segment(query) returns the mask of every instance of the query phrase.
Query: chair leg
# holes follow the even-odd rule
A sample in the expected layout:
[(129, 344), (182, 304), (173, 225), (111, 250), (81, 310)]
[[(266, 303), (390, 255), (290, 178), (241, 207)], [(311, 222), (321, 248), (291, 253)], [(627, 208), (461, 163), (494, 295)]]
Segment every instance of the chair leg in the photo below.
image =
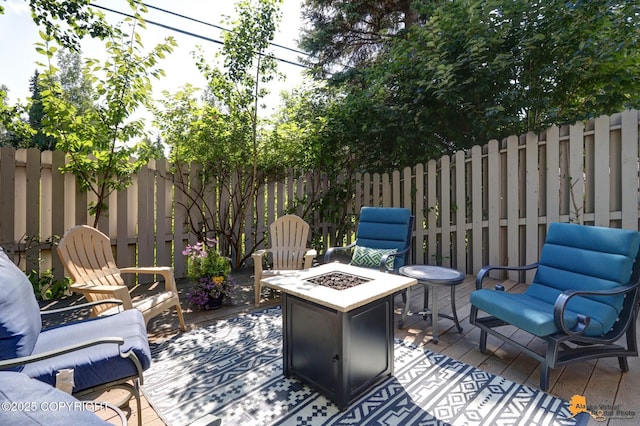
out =
[(630, 371), (629, 370), (629, 367), (627, 357), (618, 357), (618, 360), (621, 371), (626, 372)]
[(459, 333), (462, 333), (463, 329), (460, 325), (459, 322), (456, 309), (455, 298), (455, 290), (456, 286), (451, 286), (450, 295), (453, 319)]
[(259, 307), (261, 298), (261, 287), (260, 283), (258, 279), (257, 278), (254, 284), (255, 302), (255, 307)]
[[(119, 388), (124, 389), (130, 393), (130, 399), (131, 397), (135, 398), (136, 402), (137, 416), (137, 420), (138, 426), (142, 426), (142, 414), (141, 410), (142, 410), (140, 394), (139, 387), (139, 383), (137, 379), (136, 379), (133, 384), (128, 383), (124, 383), (114, 386), (114, 388)], [(120, 408), (128, 404), (128, 400), (120, 404)]]
[(398, 324), (398, 326), (401, 330), (403, 328), (410, 309), (411, 288), (409, 286), (402, 294), (403, 301), (405, 302), (401, 316), (401, 318)]
[(482, 329), (480, 333), (479, 348), (480, 352), (484, 354), (487, 352), (487, 332), (483, 330)]
[(111, 385), (104, 385), (72, 394), (75, 397), (82, 400), (87, 400), (82, 397), (91, 396), (96, 392), (108, 392), (115, 389), (123, 389), (126, 393), (124, 397), (116, 402), (113, 403), (120, 409), (130, 406), (130, 402), (132, 398), (136, 400), (136, 409), (138, 426), (142, 426), (142, 407), (140, 393), (140, 382), (139, 378), (134, 378), (133, 383), (127, 382), (118, 383)]
[(546, 354), (540, 366), (541, 373), (540, 374), (540, 387), (542, 391), (547, 391), (549, 387), (549, 380), (550, 372), (551, 368), (557, 368), (558, 358), (561, 351), (562, 344), (556, 339), (550, 337), (545, 340), (547, 341)]
[(183, 312), (179, 303), (177, 304), (176, 305), (176, 311), (177, 313), (180, 326), (180, 330), (183, 332), (187, 330), (186, 329)]
[(541, 390), (546, 392), (548, 390), (549, 386), (549, 379), (550, 369), (547, 364), (546, 362), (542, 362), (540, 366), (540, 388)]

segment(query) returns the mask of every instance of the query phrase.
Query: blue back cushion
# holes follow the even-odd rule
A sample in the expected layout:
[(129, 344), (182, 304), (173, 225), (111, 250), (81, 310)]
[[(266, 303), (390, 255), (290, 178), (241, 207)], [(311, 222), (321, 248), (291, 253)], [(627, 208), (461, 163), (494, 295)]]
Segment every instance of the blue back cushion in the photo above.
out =
[(25, 275), (8, 257), (0, 248), (0, 359), (4, 360), (31, 355), (42, 327), (39, 308), (31, 284)]
[[(356, 238), (357, 238), (356, 244), (359, 246), (380, 249), (396, 249), (399, 251), (403, 250), (409, 246), (410, 242), (411, 228), (411, 210), (406, 208), (362, 207), (360, 215)], [(394, 261), (394, 269), (396, 270), (405, 264), (405, 255), (398, 255)]]
[[(561, 292), (568, 289), (598, 290), (614, 288), (629, 282), (640, 243), (640, 233), (630, 230), (589, 226), (566, 223), (552, 223), (549, 228), (546, 240), (541, 253), (538, 269), (533, 281), (526, 294), (552, 304)], [(576, 297), (569, 302), (569, 310), (597, 316), (610, 311), (621, 312), (624, 295), (607, 297), (597, 296)], [(612, 312), (607, 314), (607, 324), (616, 318)], [(606, 324), (605, 329), (612, 325)]]

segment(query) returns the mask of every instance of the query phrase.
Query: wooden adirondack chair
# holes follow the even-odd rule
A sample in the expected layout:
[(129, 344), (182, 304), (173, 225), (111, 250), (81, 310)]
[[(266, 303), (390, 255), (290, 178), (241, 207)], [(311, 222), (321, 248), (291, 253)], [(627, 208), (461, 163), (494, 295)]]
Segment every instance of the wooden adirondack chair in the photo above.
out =
[[(142, 312), (146, 323), (152, 318), (175, 306), (177, 312), (181, 331), (185, 330), (184, 320), (172, 269), (168, 267), (137, 267), (117, 268), (111, 247), (110, 238), (95, 228), (85, 225), (79, 225), (68, 230), (60, 241), (57, 250), (66, 270), (70, 275), (74, 282), (70, 287), (72, 291), (83, 294), (87, 300), (91, 302), (106, 299), (118, 299), (122, 301), (124, 309), (137, 309)], [(164, 282), (164, 291), (149, 296), (140, 300), (133, 301), (128, 288), (121, 277), (122, 273), (128, 273), (162, 275)], [(110, 314), (117, 311), (118, 307), (103, 305), (93, 307), (92, 316)]]
[[(310, 226), (301, 218), (295, 215), (283, 215), (270, 225), (269, 232), (270, 248), (256, 251), (252, 256), (254, 264), (255, 286), (255, 305), (259, 307), (262, 287), (260, 280), (265, 276), (274, 275), (283, 270), (298, 270), (310, 268), (317, 252), (306, 247), (309, 233)], [(263, 261), (268, 252), (272, 256), (272, 270), (263, 270)]]

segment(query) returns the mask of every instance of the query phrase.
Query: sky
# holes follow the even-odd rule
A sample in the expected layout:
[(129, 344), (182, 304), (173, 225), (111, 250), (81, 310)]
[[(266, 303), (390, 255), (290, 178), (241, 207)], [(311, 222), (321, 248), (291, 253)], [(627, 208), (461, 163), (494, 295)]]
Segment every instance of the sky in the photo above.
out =
[[(45, 60), (43, 56), (36, 53), (34, 44), (40, 41), (37, 28), (31, 19), (27, 0), (8, 0), (4, 2), (5, 14), (0, 16), (0, 82), (9, 88), (9, 103), (24, 102), (30, 94), (29, 81), (37, 67), (36, 62)], [(159, 65), (167, 74), (160, 80), (151, 80), (154, 87), (154, 97), (159, 98), (164, 89), (172, 93), (188, 83), (200, 88), (204, 87), (204, 80), (195, 66), (192, 53), (199, 45), (210, 59), (208, 63), (214, 63), (214, 53), (220, 50), (221, 45), (147, 23), (147, 31), (141, 34), (144, 47), (149, 50), (168, 36), (174, 36), (179, 46)], [(223, 23), (223, 15), (234, 15), (234, 2), (226, 0), (186, 0), (176, 1), (146, 0), (147, 4), (207, 23), (228, 28), (227, 24)], [(284, 0), (281, 6), (283, 16), (273, 43), (297, 50), (297, 42), (302, 24), (300, 16), (301, 0)], [(145, 19), (174, 27), (212, 39), (222, 40), (223, 30), (151, 9)], [(272, 110), (277, 104), (277, 94), (282, 90), (289, 90), (303, 81), (302, 68), (279, 60), (277, 69), (286, 75), (285, 82), (276, 82), (270, 88), (273, 94), (266, 102)], [(82, 42), (82, 57), (103, 59), (103, 42), (89, 39)], [(125, 0), (95, 0), (94, 4), (103, 6), (130, 14), (130, 9)], [(299, 63), (300, 54), (278, 47), (272, 47), (271, 51), (275, 56), (294, 63)], [(116, 24), (126, 18), (117, 14), (105, 11), (109, 23)]]

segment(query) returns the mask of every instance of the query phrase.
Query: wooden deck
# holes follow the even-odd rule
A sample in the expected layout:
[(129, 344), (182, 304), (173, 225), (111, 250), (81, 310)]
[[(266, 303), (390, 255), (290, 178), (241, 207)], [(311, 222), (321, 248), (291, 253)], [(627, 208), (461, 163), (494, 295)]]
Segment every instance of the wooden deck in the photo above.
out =
[[(537, 388), (539, 381), (539, 364), (534, 360), (496, 339), (489, 337), (487, 354), (480, 353), (478, 349), (479, 330), (469, 324), (469, 295), (475, 285), (473, 276), (469, 276), (456, 290), (457, 313), (464, 332), (458, 333), (451, 320), (439, 319), (439, 344), (433, 343), (430, 323), (417, 315), (409, 317), (403, 329), (396, 329), (396, 336), (412, 344), (425, 347), (432, 351), (442, 353), (483, 370), (532, 387)], [(630, 372), (622, 373), (615, 358), (579, 363), (551, 371), (550, 393), (568, 400), (575, 395), (585, 396), (588, 406), (613, 407), (638, 413), (633, 419), (617, 419), (613, 418), (598, 422), (591, 418), (589, 425), (636, 425), (640, 423), (640, 358), (629, 358)], [(253, 310), (253, 279), (249, 271), (245, 270), (234, 273), (238, 287), (233, 306), (214, 311), (192, 312), (184, 301), (186, 322), (189, 328), (201, 327), (220, 319), (231, 317), (239, 313)], [(149, 323), (149, 335), (153, 342), (173, 336), (178, 332), (177, 319), (174, 314), (159, 317)], [(144, 425), (165, 425), (156, 412), (143, 397), (142, 416)], [(542, 348), (541, 341), (513, 328), (513, 338), (533, 348)], [(441, 313), (451, 314), (449, 291), (439, 291), (439, 308)], [(417, 286), (412, 293), (411, 307), (415, 312), (421, 308), (423, 297), (422, 286)], [(132, 411), (127, 411), (130, 425), (136, 425), (138, 414), (135, 410), (135, 403), (130, 403)], [(396, 308), (396, 319), (400, 319), (403, 303), (398, 296)], [(505, 287), (517, 289), (523, 286), (513, 282), (507, 282)], [(101, 395), (102, 400), (112, 400), (116, 395)], [(269, 300), (264, 306), (276, 305), (278, 300)], [(186, 293), (186, 289), (179, 284), (181, 293)]]

